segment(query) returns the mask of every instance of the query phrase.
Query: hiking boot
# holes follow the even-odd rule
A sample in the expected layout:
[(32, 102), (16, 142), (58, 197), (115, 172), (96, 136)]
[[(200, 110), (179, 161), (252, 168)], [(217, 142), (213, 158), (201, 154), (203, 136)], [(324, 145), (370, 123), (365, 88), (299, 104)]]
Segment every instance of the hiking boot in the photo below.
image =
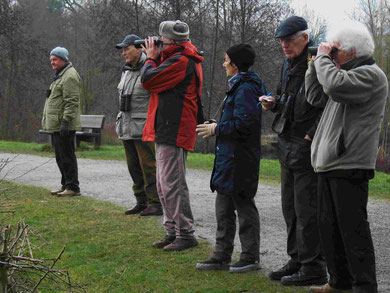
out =
[(310, 287), (309, 293), (348, 293), (353, 291), (351, 290), (344, 290), (332, 288), (329, 284), (325, 284), (327, 285), (316, 287)]
[(243, 273), (260, 269), (260, 263), (257, 261), (244, 260), (240, 260), (234, 264), (230, 266), (229, 272), (232, 273)]
[(71, 190), (65, 189), (65, 190), (56, 194), (58, 198), (59, 197), (68, 197), (79, 196), (80, 194), (80, 192), (78, 192)]
[(204, 261), (196, 263), (196, 269), (201, 270), (229, 270), (231, 260), (229, 259), (219, 259), (212, 256), (208, 259)]
[(326, 271), (322, 273), (318, 272), (305, 272), (301, 270), (299, 270), (299, 271), (291, 275), (282, 277), (281, 280), (281, 284), (287, 286), (299, 286), (318, 285), (323, 285), (327, 283), (328, 281)]
[(65, 191), (65, 188), (61, 188), (57, 190), (52, 190), (51, 193), (51, 195), (57, 195), (57, 194), (62, 192)]
[(301, 264), (295, 261), (290, 260), (289, 262), (280, 269), (276, 271), (274, 271), (269, 274), (269, 278), (273, 280), (277, 281), (281, 280), (282, 277), (294, 274), (295, 273), (300, 270)]
[(176, 236), (173, 236), (165, 235), (164, 238), (153, 243), (152, 246), (156, 248), (163, 248), (168, 245), (174, 242), (176, 238)]
[(125, 211), (125, 215), (129, 215), (138, 214), (147, 208), (147, 207), (146, 203), (138, 203), (131, 209), (129, 209)]
[(184, 250), (197, 246), (198, 244), (197, 240), (194, 238), (185, 239), (181, 238), (176, 238), (172, 243), (168, 245), (163, 248), (166, 251), (180, 251)]
[(159, 216), (163, 215), (163, 210), (161, 206), (148, 206), (148, 207), (140, 212), (140, 216)]

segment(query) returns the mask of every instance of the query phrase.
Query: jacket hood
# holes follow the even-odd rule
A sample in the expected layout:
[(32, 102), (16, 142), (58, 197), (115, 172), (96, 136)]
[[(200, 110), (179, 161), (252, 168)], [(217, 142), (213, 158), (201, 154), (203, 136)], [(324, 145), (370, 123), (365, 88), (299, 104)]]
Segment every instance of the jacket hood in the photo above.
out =
[(235, 87), (236, 83), (237, 85), (241, 82), (251, 82), (256, 85), (256, 89), (259, 95), (260, 95), (266, 92), (266, 90), (265, 86), (263, 82), (259, 77), (253, 70), (249, 70), (248, 72), (242, 72), (237, 74), (233, 77), (231, 78), (229, 82), (230, 86), (230, 90), (227, 92), (230, 92)]
[(179, 44), (181, 45), (174, 45), (160, 52), (163, 59), (167, 59), (168, 58), (174, 54), (179, 52), (183, 55), (194, 59), (196, 63), (200, 63), (204, 61), (204, 57), (200, 55), (197, 48), (189, 41), (185, 42)]

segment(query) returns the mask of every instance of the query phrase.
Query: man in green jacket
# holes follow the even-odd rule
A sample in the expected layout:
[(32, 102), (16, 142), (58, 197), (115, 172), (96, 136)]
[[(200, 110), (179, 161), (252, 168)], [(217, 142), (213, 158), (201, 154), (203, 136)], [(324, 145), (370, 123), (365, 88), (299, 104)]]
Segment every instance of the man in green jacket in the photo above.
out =
[(47, 93), (47, 97), (43, 113), (42, 126), (44, 130), (53, 132), (53, 140), (55, 151), (56, 161), (61, 173), (61, 187), (57, 190), (51, 192), (52, 195), (63, 196), (74, 196), (80, 194), (78, 175), (77, 158), (76, 160), (74, 142), (76, 130), (80, 130), (80, 84), (81, 80), (79, 75), (68, 58), (69, 54), (67, 49), (62, 47), (55, 47), (50, 54), (50, 61), (55, 74), (54, 78)]

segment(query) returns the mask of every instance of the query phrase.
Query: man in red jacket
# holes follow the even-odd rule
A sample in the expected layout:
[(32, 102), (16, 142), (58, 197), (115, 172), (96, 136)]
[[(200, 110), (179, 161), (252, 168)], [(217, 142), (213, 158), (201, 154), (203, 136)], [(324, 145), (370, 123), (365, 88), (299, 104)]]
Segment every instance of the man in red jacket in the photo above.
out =
[(201, 63), (204, 58), (200, 56), (197, 49), (189, 40), (189, 28), (186, 23), (179, 21), (165, 21), (160, 24), (159, 31), (162, 43), (160, 47), (156, 45), (153, 36), (146, 39), (144, 48), (148, 58), (142, 69), (141, 81), (144, 88), (151, 92), (146, 124), (143, 133), (143, 141), (156, 141), (156, 156), (157, 168), (156, 172), (157, 188), (164, 212), (164, 225), (167, 233), (163, 239), (152, 244), (157, 248), (162, 248), (166, 251), (180, 251), (199, 245), (194, 236), (193, 217), (190, 205), (189, 193), (185, 177), (187, 151), (193, 151), (196, 139), (196, 129), (198, 113), (198, 105), (201, 94), (202, 80), (202, 70)]

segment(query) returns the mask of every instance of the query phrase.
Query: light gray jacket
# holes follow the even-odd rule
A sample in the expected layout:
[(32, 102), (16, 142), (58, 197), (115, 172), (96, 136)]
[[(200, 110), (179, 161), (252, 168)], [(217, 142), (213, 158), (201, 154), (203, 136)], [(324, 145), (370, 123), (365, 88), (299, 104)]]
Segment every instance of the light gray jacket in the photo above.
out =
[(146, 59), (146, 56), (143, 52), (138, 63), (134, 68), (126, 64), (122, 73), (121, 79), (118, 85), (119, 99), (119, 105), (120, 103), (121, 95), (131, 94), (130, 111), (125, 112), (121, 111), (118, 114), (116, 120), (116, 131), (119, 139), (124, 140), (142, 140), (143, 129), (146, 122), (147, 113), (150, 95), (150, 93), (142, 87), (141, 80), (140, 71)]
[[(367, 57), (355, 58), (342, 65), (341, 69), (337, 68), (328, 55), (324, 54), (319, 54), (306, 72), (306, 95), (308, 102), (314, 105), (326, 105), (313, 140), (311, 148), (311, 161), (315, 172), (323, 172), (344, 169), (375, 169), (376, 160), (380, 130), (385, 108), (388, 92), (388, 82), (384, 73), (374, 62), (372, 58)], [(323, 95), (318, 98), (318, 91), (324, 91)]]

